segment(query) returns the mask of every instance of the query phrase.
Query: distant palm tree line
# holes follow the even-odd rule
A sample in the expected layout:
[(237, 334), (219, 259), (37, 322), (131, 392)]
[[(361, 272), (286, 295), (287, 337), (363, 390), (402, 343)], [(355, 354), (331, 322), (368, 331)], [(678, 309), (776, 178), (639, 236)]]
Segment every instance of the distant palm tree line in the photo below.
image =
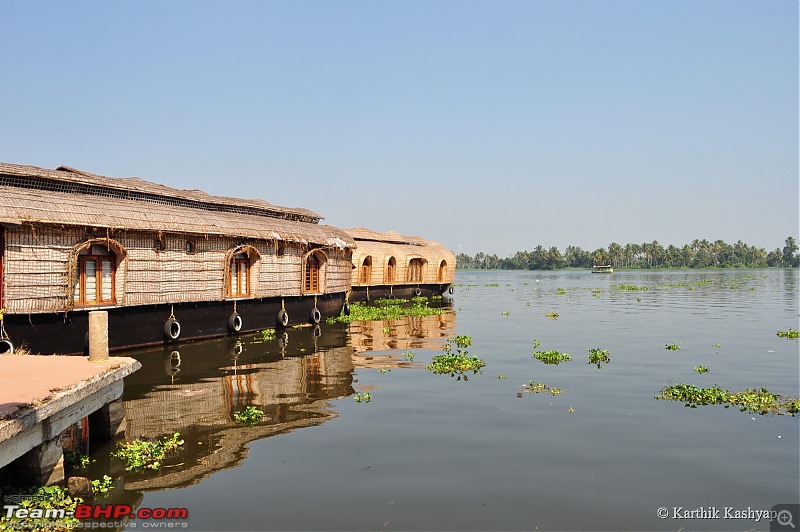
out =
[(616, 268), (729, 268), (800, 267), (800, 256), (795, 238), (788, 237), (783, 248), (768, 252), (763, 248), (748, 245), (740, 241), (732, 245), (720, 240), (713, 242), (697, 239), (680, 247), (670, 245), (665, 248), (657, 241), (640, 244), (631, 243), (623, 245), (613, 242), (606, 248), (599, 248), (593, 251), (586, 251), (576, 246), (568, 246), (562, 254), (555, 246), (547, 249), (540, 245), (530, 251), (520, 251), (505, 259), (479, 252), (473, 258), (461, 252), (457, 256), (457, 268), (551, 270), (568, 267), (583, 268), (609, 264)]

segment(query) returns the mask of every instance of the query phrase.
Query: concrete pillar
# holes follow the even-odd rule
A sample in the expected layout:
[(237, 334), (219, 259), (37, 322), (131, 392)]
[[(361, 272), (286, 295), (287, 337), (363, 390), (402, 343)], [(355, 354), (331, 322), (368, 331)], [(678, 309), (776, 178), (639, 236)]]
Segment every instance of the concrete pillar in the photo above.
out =
[(61, 435), (41, 444), (24, 454), (4, 468), (7, 473), (5, 477), (18, 486), (48, 486), (62, 481), (65, 479), (62, 443)]
[(108, 360), (109, 356), (108, 333), (108, 311), (89, 311), (89, 361), (96, 362)]
[(93, 413), (88, 416), (89, 420), (90, 440), (95, 441), (107, 441), (115, 438), (119, 435), (124, 434), (126, 427), (125, 413), (122, 399), (118, 399), (108, 403)]

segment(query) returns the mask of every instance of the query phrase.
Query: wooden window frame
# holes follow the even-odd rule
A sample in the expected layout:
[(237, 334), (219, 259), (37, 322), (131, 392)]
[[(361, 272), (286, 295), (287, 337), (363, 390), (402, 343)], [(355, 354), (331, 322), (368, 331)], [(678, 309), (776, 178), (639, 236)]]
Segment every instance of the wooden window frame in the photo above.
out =
[[(109, 255), (80, 255), (77, 257), (78, 261), (76, 265), (78, 276), (76, 280), (78, 291), (78, 298), (73, 297), (73, 305), (82, 307), (101, 306), (116, 305), (116, 257), (113, 253)], [(86, 262), (95, 260), (95, 292), (96, 296), (95, 301), (87, 301), (86, 296)], [(103, 295), (102, 265), (104, 261), (111, 264), (111, 300), (106, 300), (102, 299)]]
[(396, 261), (395, 257), (390, 257), (387, 262), (386, 279), (387, 284), (394, 284), (396, 277)]
[[(235, 254), (231, 259), (229, 266), (229, 276), (228, 289), (229, 297), (250, 297), (251, 281), (250, 277), (251, 267), (251, 262), (249, 258), (236, 258)], [(237, 283), (236, 287), (233, 286), (234, 270), (236, 271), (236, 279)], [(242, 290), (242, 279), (244, 278), (246, 287), (244, 293)], [(244, 264), (246, 269), (244, 277), (242, 273), (242, 266)]]
[(372, 260), (371, 256), (368, 256), (363, 259), (359, 276), (360, 284), (369, 285), (371, 280), (372, 274)]
[(304, 282), (303, 284), (305, 293), (320, 293), (320, 279), (321, 261), (312, 253), (307, 256), (304, 271)]
[(418, 258), (414, 258), (409, 260), (408, 266), (408, 270), (407, 279), (409, 283), (418, 283), (418, 284), (423, 282), (423, 271), (424, 263), (423, 259)]

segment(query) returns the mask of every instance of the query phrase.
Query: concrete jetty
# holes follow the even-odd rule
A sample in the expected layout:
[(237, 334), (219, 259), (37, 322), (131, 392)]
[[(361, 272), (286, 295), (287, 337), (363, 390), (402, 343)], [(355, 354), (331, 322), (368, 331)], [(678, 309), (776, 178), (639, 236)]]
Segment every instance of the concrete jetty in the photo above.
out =
[(110, 439), (125, 430), (124, 411), (122, 407), (123, 378), (142, 367), (137, 360), (126, 357), (112, 357), (99, 361), (89, 361), (86, 357), (68, 356), (0, 355), (0, 467), (6, 472), (11, 471), (15, 480), (23, 484), (48, 485), (64, 479), (62, 441), (62, 432), (88, 416), (91, 438)]

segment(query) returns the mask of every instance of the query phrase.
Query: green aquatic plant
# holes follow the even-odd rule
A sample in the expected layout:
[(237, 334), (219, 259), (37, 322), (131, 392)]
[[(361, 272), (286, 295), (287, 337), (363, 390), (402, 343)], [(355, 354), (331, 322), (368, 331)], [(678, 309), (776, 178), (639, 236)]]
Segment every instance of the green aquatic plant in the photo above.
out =
[(410, 351), (410, 350), (403, 353), (404, 358), (407, 360), (413, 361), (415, 356), (413, 352), (413, 351)]
[(91, 481), (91, 487), (92, 493), (96, 495), (101, 494), (106, 494), (113, 488), (112, 479), (109, 475), (104, 475), (102, 480), (96, 479)]
[(792, 329), (787, 330), (789, 331), (778, 331), (776, 336), (792, 339), (796, 339), (800, 338), (800, 331)]
[(567, 293), (567, 291), (565, 289), (561, 288), (557, 288), (555, 292), (556, 295), (566, 295)]
[[(401, 298), (381, 298), (374, 300), (374, 304), (378, 306), (401, 305), (409, 302), (409, 299)], [(422, 296), (419, 296), (423, 301), (426, 299)]]
[(678, 350), (681, 348), (679, 344), (673, 344), (666, 344), (665, 348), (668, 350)]
[(528, 384), (523, 386), (524, 390), (528, 393), (535, 393), (548, 392), (553, 396), (560, 395), (563, 391), (559, 388), (555, 387), (551, 387), (543, 383), (536, 382), (531, 380)]
[(709, 370), (709, 368), (703, 365), (699, 365), (694, 368), (694, 371), (698, 373), (698, 374), (707, 373)]
[(261, 331), (262, 337), (263, 340), (267, 341), (274, 340), (276, 336), (276, 332), (275, 329), (265, 329)]
[(252, 426), (256, 424), (262, 420), (264, 413), (263, 411), (253, 406), (247, 406), (244, 410), (233, 412), (233, 417), (236, 422), (247, 425)]
[(498, 379), (507, 379), (507, 375), (505, 374), (499, 374), (498, 377)]
[(502, 315), (506, 317), (507, 317), (511, 314), (510, 313), (509, 311), (505, 311), (501, 313), (503, 314)]
[(344, 315), (344, 310), (335, 320), (342, 323), (350, 323), (357, 320), (362, 321), (375, 321), (397, 319), (407, 316), (413, 317), (445, 314), (448, 309), (440, 308), (430, 308), (426, 302), (413, 302), (410, 307), (395, 303), (393, 303), (398, 300), (381, 300), (380, 304), (376, 301), (375, 306), (356, 302), (350, 305), (350, 315)]
[(555, 350), (549, 350), (547, 351), (537, 351), (533, 353), (534, 358), (535, 358), (546, 364), (556, 365), (564, 361), (572, 360), (572, 356), (567, 353), (561, 353)]
[(472, 342), (471, 337), (462, 335), (447, 340), (443, 348), (443, 353), (439, 355), (435, 355), (432, 360), (425, 368), (435, 374), (449, 374), (452, 376), (457, 376), (457, 380), (468, 380), (466, 373), (470, 371), (476, 374), (486, 365), (485, 362), (476, 356), (470, 356), (466, 349)]
[(602, 364), (610, 363), (609, 351), (604, 349), (596, 348), (592, 348), (588, 350), (588, 358), (590, 364), (595, 364), (599, 370)]
[(548, 319), (556, 319), (561, 315), (557, 312), (549, 312), (545, 314), (545, 317)]
[(458, 335), (452, 338), (452, 342), (459, 348), (463, 349), (468, 347), (472, 345), (472, 337), (467, 335)]
[(128, 463), (126, 470), (137, 472), (145, 469), (158, 470), (167, 454), (178, 450), (183, 446), (184, 440), (180, 438), (180, 433), (176, 432), (171, 437), (153, 441), (137, 439), (131, 442), (117, 443), (117, 450), (111, 453), (112, 456)]
[(69, 468), (82, 469), (86, 467), (90, 464), (97, 461), (90, 457), (79, 452), (74, 452), (66, 448), (63, 449), (64, 466)]
[(700, 388), (693, 385), (682, 383), (666, 387), (654, 398), (684, 402), (686, 407), (694, 408), (712, 404), (720, 404), (727, 408), (731, 406), (737, 406), (743, 412), (750, 412), (762, 415), (768, 414), (779, 415), (788, 414), (794, 416), (800, 411), (800, 399), (771, 393), (766, 388), (754, 389), (748, 389), (742, 392), (732, 392), (716, 385), (709, 388)]
[(612, 284), (611, 287), (621, 290), (632, 291), (646, 291), (649, 289), (646, 287), (640, 287), (635, 285), (627, 284)]
[[(6, 531), (19, 530), (34, 532), (67, 531), (79, 529), (86, 523), (81, 521), (74, 517), (77, 506), (84, 503), (83, 498), (71, 496), (67, 488), (57, 485), (42, 487), (37, 487), (17, 490), (13, 495), (19, 508), (25, 510), (30, 510), (25, 518), (9, 512), (0, 515), (0, 530)], [(4, 496), (11, 496), (12, 494), (4, 491)]]
[(362, 393), (355, 393), (354, 398), (355, 402), (360, 403), (369, 403), (371, 400), (371, 396), (369, 392), (364, 392)]
[(572, 357), (567, 353), (561, 353), (555, 350), (537, 351), (540, 344), (539, 340), (534, 339), (534, 347), (533, 356), (544, 363), (556, 365), (564, 361), (572, 360)]
[(459, 375), (459, 379), (463, 376), (466, 381), (467, 379), (465, 372), (471, 371), (475, 374), (487, 364), (476, 356), (468, 356), (467, 352), (459, 353), (446, 352), (446, 353), (434, 356), (430, 364), (427, 365), (427, 369), (435, 374), (449, 374), (453, 376)]

